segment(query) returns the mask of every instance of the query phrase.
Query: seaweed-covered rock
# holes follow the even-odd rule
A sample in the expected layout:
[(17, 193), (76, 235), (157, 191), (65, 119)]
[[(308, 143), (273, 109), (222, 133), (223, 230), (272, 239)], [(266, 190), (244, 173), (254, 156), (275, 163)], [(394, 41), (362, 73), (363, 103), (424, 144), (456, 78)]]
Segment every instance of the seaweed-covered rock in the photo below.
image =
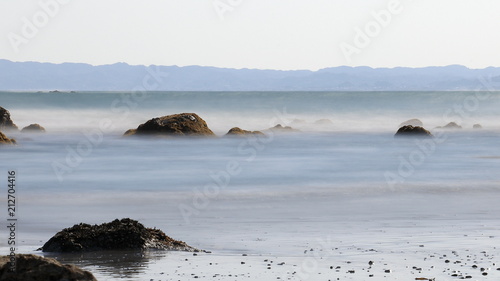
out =
[[(96, 281), (96, 279), (90, 272), (82, 270), (74, 265), (63, 265), (56, 260), (51, 258), (45, 258), (40, 256), (28, 254), (17, 254), (14, 259), (10, 256), (0, 256), (0, 280), (11, 281), (36, 281), (61, 280)], [(11, 271), (11, 266), (15, 266), (15, 271)], [(15, 260), (15, 265), (10, 264)]]
[(20, 131), (23, 133), (43, 133), (45, 132), (45, 128), (38, 124), (30, 124), (30, 125), (25, 127)]
[(5, 144), (16, 144), (16, 140), (14, 139), (12, 139), (8, 137), (4, 134), (1, 131), (0, 133), (0, 145)]
[(395, 137), (432, 137), (432, 136), (431, 132), (430, 132), (424, 128), (419, 126), (418, 126), (407, 125), (402, 127), (396, 132)]
[(230, 129), (226, 135), (227, 136), (236, 136), (253, 135), (264, 135), (262, 132), (258, 131), (249, 131), (241, 129), (238, 127), (234, 127)]
[(147, 228), (137, 221), (127, 218), (119, 220), (117, 219), (109, 223), (104, 223), (100, 225), (92, 225), (81, 223), (65, 229), (59, 232), (45, 243), (41, 249), (44, 252), (78, 252), (108, 250), (139, 250), (152, 249), (182, 251), (195, 252), (200, 251), (183, 242), (172, 239), (159, 229)]
[(208, 127), (205, 121), (195, 113), (180, 113), (182, 114), (177, 114), (154, 118), (143, 124), (139, 125), (135, 131), (133, 129), (129, 130), (124, 134), (125, 136), (134, 135), (155, 135), (178, 136), (216, 136)]
[(398, 126), (400, 127), (407, 126), (407, 125), (423, 127), (423, 122), (421, 120), (414, 118), (416, 119), (410, 119), (403, 122)]
[(0, 106), (0, 130), (18, 130), (18, 128), (13, 122), (11, 119), (10, 114), (10, 112), (6, 109)]

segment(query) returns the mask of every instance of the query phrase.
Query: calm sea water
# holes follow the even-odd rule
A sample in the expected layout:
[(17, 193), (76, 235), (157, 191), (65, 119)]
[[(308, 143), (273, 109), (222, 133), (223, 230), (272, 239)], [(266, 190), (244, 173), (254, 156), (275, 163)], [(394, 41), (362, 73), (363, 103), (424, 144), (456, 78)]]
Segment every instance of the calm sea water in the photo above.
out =
[[(0, 105), (8, 109), (14, 121), (20, 128), (37, 122), (46, 128), (47, 134), (6, 133), (19, 141), (16, 147), (0, 147), (1, 171), (6, 181), (7, 170), (17, 170), (18, 179), (19, 217), (22, 221), (20, 234), (26, 245), (33, 248), (62, 228), (81, 222), (98, 223), (121, 217), (133, 217), (150, 226), (159, 226), (167, 232), (174, 237), (194, 237), (193, 230), (200, 217), (217, 219), (221, 211), (210, 213), (213, 208), (273, 210), (272, 201), (290, 198), (338, 198), (342, 196), (372, 195), (420, 192), (456, 194), (462, 192), (496, 192), (500, 185), (500, 92), (272, 92), (158, 92), (143, 94), (105, 92), (63, 93), (4, 93), (0, 95)], [(122, 137), (123, 132), (152, 118), (182, 112), (196, 112), (220, 138), (200, 139), (142, 139)], [(402, 121), (418, 117), (428, 130), (454, 121), (465, 129), (453, 131), (433, 131), (437, 137), (433, 140), (397, 140), (392, 137)], [(221, 138), (229, 129), (236, 126), (249, 130), (263, 130), (277, 124), (290, 125), (301, 132), (285, 134), (268, 133), (265, 138)], [(324, 214), (324, 207), (315, 214), (311, 203), (303, 211), (312, 217)], [(272, 220), (272, 215), (255, 211), (255, 221), (261, 216)], [(484, 129), (473, 130), (472, 125), (480, 122)], [(249, 201), (258, 202), (249, 207), (244, 204)], [(279, 209), (282, 214), (293, 210)], [(330, 120), (317, 123), (321, 118)]]

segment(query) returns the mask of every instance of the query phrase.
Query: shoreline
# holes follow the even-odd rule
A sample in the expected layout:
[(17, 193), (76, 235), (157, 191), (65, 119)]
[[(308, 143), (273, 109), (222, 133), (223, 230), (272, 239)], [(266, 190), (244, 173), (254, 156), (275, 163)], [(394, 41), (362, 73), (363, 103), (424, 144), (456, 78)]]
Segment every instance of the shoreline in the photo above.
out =
[[(70, 255), (29, 251), (28, 246), (22, 246), (19, 252), (27, 250), (31, 253), (57, 258), (65, 263), (70, 262), (90, 271), (100, 280), (120, 279), (125, 280), (190, 280), (196, 276), (200, 278), (212, 278), (216, 275), (221, 280), (273, 280), (283, 276), (296, 280), (323, 280), (332, 276), (344, 280), (365, 280), (372, 273), (374, 279), (395, 280), (421, 278), (445, 279), (458, 272), (471, 275), (479, 280), (496, 280), (500, 275), (494, 265), (500, 254), (500, 249), (496, 247), (500, 241), (496, 214), (500, 211), (492, 192), (484, 193), (423, 193), (417, 196), (413, 193), (378, 196), (345, 196), (336, 200), (329, 198), (301, 198), (264, 201), (253, 199), (244, 200), (244, 210), (240, 207), (243, 201), (219, 200), (201, 216), (193, 219), (192, 224), (184, 224), (173, 214), (167, 217), (155, 216), (145, 217), (143, 221), (166, 230), (166, 234), (213, 253), (191, 253), (151, 251), (137, 260), (132, 259), (135, 254), (101, 252)], [(488, 276), (483, 276), (479, 269), (472, 269), (473, 264), (488, 269)], [(304, 262), (303, 274), (310, 274), (310, 279), (303, 279), (298, 272)], [(22, 234), (30, 230), (21, 224), (20, 241), (26, 241)], [(53, 227), (71, 226), (61, 222)], [(370, 271), (368, 261), (375, 262)], [(147, 216), (147, 210), (143, 210), (141, 216)], [(31, 241), (36, 238), (37, 234), (33, 232)], [(54, 235), (47, 229), (46, 234)], [(87, 214), (91, 218), (97, 215)], [(414, 270), (414, 266), (423, 270)], [(133, 260), (125, 262), (124, 258)]]

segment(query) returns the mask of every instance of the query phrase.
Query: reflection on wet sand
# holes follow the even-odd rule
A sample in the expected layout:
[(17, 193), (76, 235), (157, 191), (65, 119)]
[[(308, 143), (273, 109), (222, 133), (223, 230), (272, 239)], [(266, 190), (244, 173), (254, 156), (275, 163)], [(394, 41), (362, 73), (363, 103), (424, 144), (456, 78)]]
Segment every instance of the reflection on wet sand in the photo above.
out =
[(73, 264), (86, 269), (94, 273), (98, 273), (116, 278), (131, 278), (141, 274), (145, 274), (150, 263), (155, 262), (167, 256), (168, 252), (162, 251), (149, 250), (145, 251), (105, 251), (78, 253), (40, 253), (47, 257), (54, 258), (64, 264)]

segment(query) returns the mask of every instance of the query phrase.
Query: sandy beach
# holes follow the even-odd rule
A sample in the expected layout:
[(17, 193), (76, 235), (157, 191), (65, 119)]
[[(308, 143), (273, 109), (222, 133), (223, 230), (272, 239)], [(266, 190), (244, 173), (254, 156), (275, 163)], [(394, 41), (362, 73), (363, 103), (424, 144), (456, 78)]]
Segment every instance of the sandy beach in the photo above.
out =
[[(500, 210), (494, 195), (496, 190), (477, 191), (470, 187), (456, 187), (445, 190), (423, 189), (419, 191), (368, 191), (363, 195), (348, 193), (305, 193), (300, 196), (273, 195), (241, 199), (241, 194), (227, 194), (212, 203), (202, 214), (192, 217), (188, 224), (176, 215), (174, 199), (153, 200), (145, 195), (137, 195), (137, 200), (148, 200), (155, 214), (148, 215), (145, 211), (127, 210), (126, 206), (113, 206), (117, 213), (127, 216), (134, 214), (146, 224), (164, 229), (168, 234), (212, 253), (193, 253), (156, 251), (138, 252), (103, 252), (79, 254), (42, 253), (48, 257), (53, 257), (65, 263), (74, 263), (90, 271), (100, 280), (361, 280), (426, 280), (421, 278), (440, 280), (466, 279), (479, 280), (497, 280), (500, 275), (498, 260), (499, 229), (496, 215)], [(22, 225), (24, 242), (19, 252), (43, 254), (33, 250), (52, 235), (51, 233), (71, 224), (71, 214), (58, 214), (44, 230), (34, 222), (27, 221)], [(87, 215), (89, 220), (99, 217), (100, 203), (98, 202)], [(37, 203), (29, 203), (26, 209), (36, 208)]]

